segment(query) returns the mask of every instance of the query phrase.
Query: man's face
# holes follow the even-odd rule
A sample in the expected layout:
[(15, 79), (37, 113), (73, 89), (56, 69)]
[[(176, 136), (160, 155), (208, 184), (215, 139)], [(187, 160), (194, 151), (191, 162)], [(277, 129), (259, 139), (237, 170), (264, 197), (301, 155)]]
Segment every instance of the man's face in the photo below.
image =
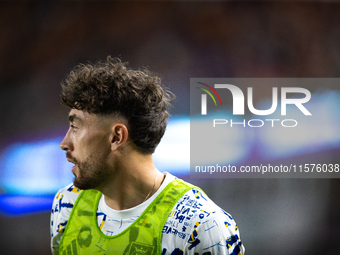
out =
[(74, 183), (75, 186), (80, 189), (95, 189), (104, 181), (105, 181), (110, 174), (110, 170), (108, 162), (108, 158), (110, 151), (110, 129), (108, 124), (100, 118), (94, 114), (90, 114), (80, 110), (72, 109), (69, 114), (70, 127), (66, 135), (60, 145), (61, 149), (66, 151), (66, 156), (69, 161), (76, 165), (72, 167), (72, 171), (75, 176)]

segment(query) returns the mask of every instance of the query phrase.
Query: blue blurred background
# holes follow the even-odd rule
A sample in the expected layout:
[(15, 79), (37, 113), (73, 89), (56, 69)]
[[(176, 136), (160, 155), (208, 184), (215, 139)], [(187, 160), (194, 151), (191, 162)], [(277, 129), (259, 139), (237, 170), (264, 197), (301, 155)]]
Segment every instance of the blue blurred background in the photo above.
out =
[[(190, 134), (189, 84), (192, 77), (309, 77), (313, 78), (340, 77), (340, 4), (332, 2), (278, 1), (274, 3), (233, 1), (223, 2), (155, 2), (33, 1), (7, 2), (1, 1), (0, 6), (0, 176), (0, 240), (1, 254), (50, 254), (49, 220), (52, 198), (59, 189), (71, 182), (73, 177), (64, 153), (59, 149), (59, 144), (68, 127), (67, 114), (69, 110), (59, 104), (60, 82), (77, 63), (105, 59), (107, 55), (118, 56), (135, 68), (147, 67), (162, 76), (164, 82), (177, 96), (166, 134), (154, 155), (155, 163), (160, 170), (170, 172), (202, 187), (210, 197), (236, 219), (248, 254), (340, 254), (340, 249), (336, 242), (340, 239), (340, 179), (246, 179), (201, 180), (189, 178)], [(271, 135), (271, 129), (252, 130), (248, 129), (231, 135), (227, 145), (235, 153), (228, 155), (230, 162), (246, 165), (261, 164), (340, 163), (340, 85), (324, 86), (309, 87), (314, 103), (307, 108), (318, 116), (320, 123), (301, 123), (299, 139), (287, 140), (285, 133), (280, 137)], [(254, 102), (265, 107), (271, 99), (271, 86), (262, 85), (254, 89)]]

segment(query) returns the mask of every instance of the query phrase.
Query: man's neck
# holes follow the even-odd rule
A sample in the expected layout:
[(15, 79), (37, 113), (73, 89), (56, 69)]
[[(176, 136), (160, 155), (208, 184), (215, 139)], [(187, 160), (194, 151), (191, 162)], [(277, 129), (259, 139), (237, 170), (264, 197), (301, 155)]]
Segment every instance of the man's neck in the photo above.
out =
[(142, 203), (153, 195), (157, 191), (164, 179), (164, 175), (156, 169), (153, 163), (152, 156), (138, 155), (140, 156), (131, 157), (120, 164), (116, 164), (114, 175), (106, 182), (104, 186), (98, 189), (104, 194), (106, 204), (113, 209), (118, 210), (125, 210), (136, 206)]

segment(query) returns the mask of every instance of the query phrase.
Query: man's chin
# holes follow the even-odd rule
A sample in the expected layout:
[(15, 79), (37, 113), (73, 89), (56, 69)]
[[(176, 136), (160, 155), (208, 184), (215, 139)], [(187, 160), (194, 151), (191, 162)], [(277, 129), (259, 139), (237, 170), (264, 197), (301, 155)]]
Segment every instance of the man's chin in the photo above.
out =
[(81, 190), (82, 190), (97, 189), (95, 188), (99, 185), (95, 185), (94, 183), (91, 183), (78, 177), (75, 177), (73, 183), (75, 187)]
[(85, 190), (90, 189), (86, 187), (89, 185), (84, 184), (80, 179), (79, 181), (79, 177), (75, 177), (73, 183), (75, 187), (82, 190)]

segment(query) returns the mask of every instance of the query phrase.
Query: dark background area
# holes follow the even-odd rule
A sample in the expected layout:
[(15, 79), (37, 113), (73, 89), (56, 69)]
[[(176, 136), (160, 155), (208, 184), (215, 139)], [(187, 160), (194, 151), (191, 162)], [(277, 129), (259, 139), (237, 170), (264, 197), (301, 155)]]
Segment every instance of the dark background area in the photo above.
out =
[[(221, 2), (175, 2), (47, 1), (1, 1), (0, 6), (0, 151), (13, 139), (26, 139), (31, 135), (42, 134), (47, 135), (67, 126), (67, 109), (59, 104), (60, 82), (77, 63), (105, 59), (107, 55), (120, 57), (134, 68), (146, 67), (162, 76), (164, 82), (178, 96), (171, 113), (174, 117), (189, 115), (189, 85), (191, 77), (340, 77), (340, 4), (333, 2), (245, 2), (241, 1)], [(241, 238), (246, 248), (246, 254), (297, 254), (301, 255), (326, 254), (339, 254), (340, 226), (340, 179), (257, 179), (213, 180), (189, 180), (201, 187), (219, 205), (233, 215), (240, 229)], [(17, 217), (0, 215), (0, 242), (1, 254), (50, 254), (49, 212)], [(263, 93), (256, 93), (255, 101), (272, 96), (263, 87)], [(338, 149), (335, 155), (333, 151), (331, 162), (339, 162)], [(311, 155), (310, 157), (327, 157), (327, 155)]]

